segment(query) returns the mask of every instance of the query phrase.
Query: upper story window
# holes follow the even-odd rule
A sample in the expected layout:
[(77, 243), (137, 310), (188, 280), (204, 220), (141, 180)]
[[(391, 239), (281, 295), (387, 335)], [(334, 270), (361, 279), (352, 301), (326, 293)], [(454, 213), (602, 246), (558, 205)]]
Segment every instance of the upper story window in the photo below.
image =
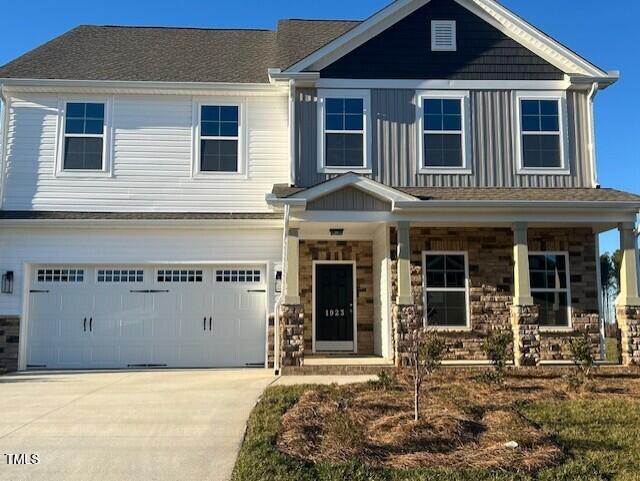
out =
[(326, 172), (343, 172), (351, 170), (356, 170), (360, 171), (368, 169), (368, 121), (369, 99), (368, 92), (342, 91), (320, 92), (319, 111), (320, 140), (319, 145), (319, 170)]
[(469, 96), (468, 92), (445, 92), (431, 91), (419, 94), (418, 123), (419, 127), (420, 164), (419, 168), (421, 173), (470, 173), (469, 162), (470, 143), (469, 126)]
[(200, 145), (199, 172), (230, 172), (234, 173), (239, 171), (239, 132), (240, 118), (238, 105), (201, 105), (200, 110)]
[(519, 142), (518, 140), (519, 162), (519, 172), (524, 173), (569, 173), (567, 148), (568, 144), (564, 137), (566, 130), (565, 122), (566, 120), (564, 96), (553, 94), (546, 93), (542, 94), (517, 94)]
[(425, 313), (427, 313), (427, 325), (431, 327), (444, 328), (465, 328), (469, 326), (468, 289), (468, 266), (466, 252), (424, 252), (423, 264), (424, 277), (423, 282), (425, 293)]
[(554, 328), (570, 328), (570, 319), (568, 257), (567, 253), (557, 253), (543, 252), (541, 253), (533, 253), (529, 256), (530, 278), (531, 291), (535, 304), (539, 306), (539, 323), (541, 327)]
[(86, 170), (91, 171), (104, 171), (105, 133), (105, 104), (89, 102), (67, 102), (64, 129), (63, 160), (62, 168), (66, 171)]
[(456, 25), (456, 21), (448, 20), (433, 20), (431, 23), (431, 51), (457, 51)]

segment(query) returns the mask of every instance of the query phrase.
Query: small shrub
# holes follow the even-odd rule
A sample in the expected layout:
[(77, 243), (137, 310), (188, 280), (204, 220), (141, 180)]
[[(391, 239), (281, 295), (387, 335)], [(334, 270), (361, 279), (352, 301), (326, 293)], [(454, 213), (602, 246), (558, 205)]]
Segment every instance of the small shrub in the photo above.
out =
[(577, 369), (573, 380), (568, 380), (571, 387), (584, 387), (590, 380), (591, 372), (595, 365), (595, 358), (593, 353), (591, 340), (587, 332), (582, 334), (583, 335), (571, 339), (568, 346)]
[(501, 385), (504, 383), (506, 365), (510, 358), (510, 347), (513, 342), (513, 333), (509, 330), (502, 331), (492, 331), (484, 340), (481, 347), (486, 356), (491, 361), (494, 371), (484, 373), (477, 378), (482, 382)]
[(396, 382), (394, 374), (384, 370), (378, 373), (378, 379), (369, 382), (370, 387), (377, 390), (388, 391), (392, 390)]

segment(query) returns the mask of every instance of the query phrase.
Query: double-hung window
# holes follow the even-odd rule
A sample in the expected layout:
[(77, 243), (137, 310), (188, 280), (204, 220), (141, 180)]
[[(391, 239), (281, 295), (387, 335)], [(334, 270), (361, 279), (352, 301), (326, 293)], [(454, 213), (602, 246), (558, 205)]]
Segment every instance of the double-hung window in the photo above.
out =
[(519, 129), (519, 139), (518, 139), (520, 171), (543, 171), (568, 173), (567, 160), (567, 143), (564, 138), (565, 127), (564, 98), (560, 96), (551, 97), (547, 96), (539, 97), (524, 95), (518, 95)]
[(239, 172), (239, 150), (240, 110), (238, 105), (200, 105), (199, 172)]
[(65, 112), (63, 148), (62, 170), (67, 171), (106, 171), (104, 158), (105, 154), (105, 104), (96, 102), (67, 102)]
[(570, 328), (570, 303), (568, 261), (567, 253), (530, 253), (529, 258), (530, 282), (532, 295), (535, 304), (539, 306), (539, 323), (541, 327), (558, 328)]
[(467, 92), (430, 92), (419, 96), (419, 116), (418, 123), (421, 127), (419, 131), (420, 161), (420, 171), (424, 173), (435, 172), (470, 173), (467, 156), (470, 151), (469, 141), (468, 112), (469, 97)]
[(363, 170), (368, 168), (367, 155), (367, 128), (368, 94), (351, 94), (339, 92), (332, 92), (320, 97), (320, 113), (321, 137), (319, 145), (320, 170), (333, 171)]
[(465, 328), (469, 325), (468, 292), (468, 266), (466, 252), (425, 252), (423, 261), (424, 279), (424, 286), (425, 316), (427, 326), (441, 328)]

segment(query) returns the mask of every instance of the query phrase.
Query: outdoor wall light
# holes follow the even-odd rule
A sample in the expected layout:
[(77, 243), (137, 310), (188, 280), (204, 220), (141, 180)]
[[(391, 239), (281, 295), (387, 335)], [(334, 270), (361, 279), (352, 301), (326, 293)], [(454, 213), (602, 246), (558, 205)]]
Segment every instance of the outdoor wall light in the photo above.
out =
[(2, 276), (1, 287), (1, 291), (2, 293), (11, 294), (13, 291), (13, 271), (6, 271)]
[(333, 236), (342, 236), (344, 233), (344, 229), (340, 228), (332, 228), (334, 229), (330, 229), (330, 235)]

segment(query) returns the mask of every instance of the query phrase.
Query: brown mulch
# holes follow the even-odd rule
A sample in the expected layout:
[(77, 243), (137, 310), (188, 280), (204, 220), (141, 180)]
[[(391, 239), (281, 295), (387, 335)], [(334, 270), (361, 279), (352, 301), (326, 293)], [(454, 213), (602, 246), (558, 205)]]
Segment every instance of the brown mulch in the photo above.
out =
[[(534, 371), (520, 371), (510, 374), (502, 388), (477, 382), (475, 378), (480, 371), (442, 369), (425, 383), (422, 399), (421, 420), (416, 424), (413, 419), (413, 394), (408, 380), (397, 376), (394, 386), (385, 390), (374, 384), (318, 387), (304, 393), (297, 404), (283, 416), (277, 440), (279, 450), (293, 457), (314, 463), (323, 462), (339, 463), (355, 459), (368, 465), (401, 468), (421, 467), (495, 469), (533, 471), (560, 462), (564, 455), (560, 447), (555, 444), (551, 435), (521, 416), (513, 405), (517, 401), (609, 398), (622, 395), (628, 398), (640, 398), (640, 371), (600, 370), (587, 387), (577, 390), (569, 386), (565, 378), (571, 372), (565, 369), (542, 369)], [(517, 448), (504, 446), (511, 441), (519, 443)]]

